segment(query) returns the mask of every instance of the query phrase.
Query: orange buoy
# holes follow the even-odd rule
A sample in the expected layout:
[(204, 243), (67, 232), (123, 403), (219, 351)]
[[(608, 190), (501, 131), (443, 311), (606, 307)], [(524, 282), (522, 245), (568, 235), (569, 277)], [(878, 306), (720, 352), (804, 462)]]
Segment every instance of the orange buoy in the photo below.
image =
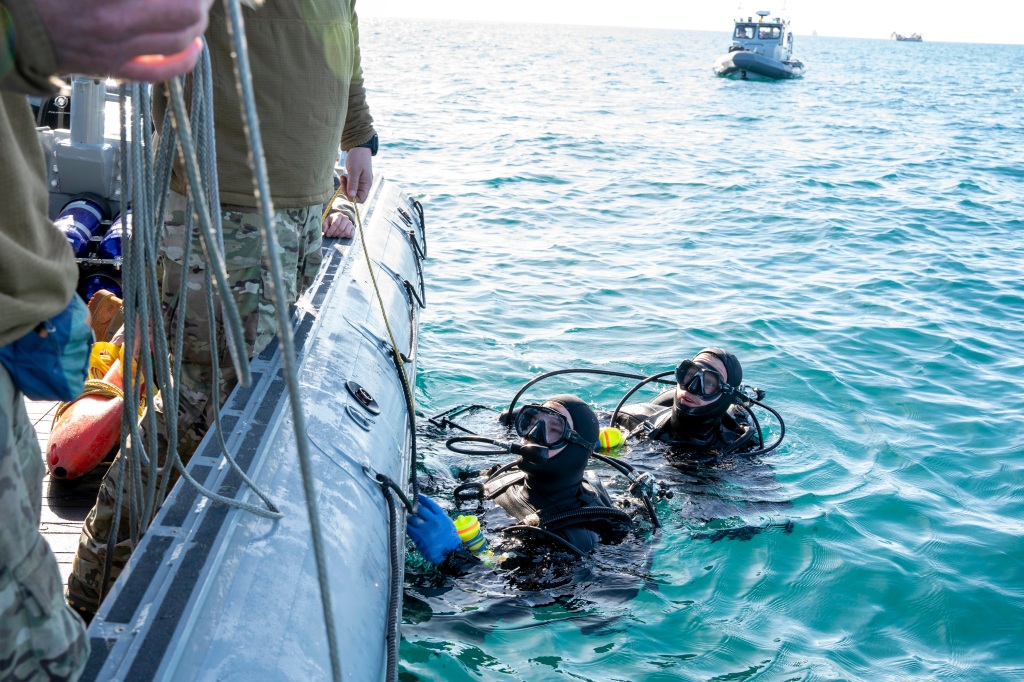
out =
[(75, 478), (88, 474), (119, 444), (122, 418), (123, 397), (119, 394), (122, 382), (121, 363), (118, 358), (111, 364), (101, 380), (90, 380), (87, 384), (85, 393), (74, 401), (65, 405), (57, 414), (47, 444), (46, 462), (51, 475), (58, 478)]
[(97, 395), (88, 395), (80, 398), (70, 405), (55, 422), (47, 444), (47, 465), (52, 476), (59, 478), (76, 478), (89, 473), (118, 445), (120, 438), (123, 398), (119, 397), (110, 398)]

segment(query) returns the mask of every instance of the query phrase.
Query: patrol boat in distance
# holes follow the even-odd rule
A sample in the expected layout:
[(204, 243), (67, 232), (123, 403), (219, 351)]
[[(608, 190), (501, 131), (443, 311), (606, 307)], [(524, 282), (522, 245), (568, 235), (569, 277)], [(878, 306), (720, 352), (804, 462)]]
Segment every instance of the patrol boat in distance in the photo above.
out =
[(749, 17), (735, 21), (733, 41), (727, 54), (714, 61), (713, 71), (718, 76), (744, 80), (753, 79), (776, 80), (803, 76), (806, 69), (801, 61), (792, 59), (793, 35), (788, 23), (780, 18), (765, 20), (771, 13), (763, 10), (756, 13), (760, 18), (756, 21)]

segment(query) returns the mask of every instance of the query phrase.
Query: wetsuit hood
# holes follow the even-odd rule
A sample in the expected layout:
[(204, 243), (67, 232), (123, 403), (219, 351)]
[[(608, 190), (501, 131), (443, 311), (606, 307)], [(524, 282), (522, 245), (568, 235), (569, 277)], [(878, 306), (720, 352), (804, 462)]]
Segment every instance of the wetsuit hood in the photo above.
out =
[[(555, 501), (575, 495), (581, 485), (591, 452), (583, 446), (576, 443), (569, 443), (564, 449), (552, 458), (540, 461), (520, 461), (519, 468), (526, 474), (525, 485), (530, 494), (537, 493), (547, 498), (547, 501)], [(599, 429), (597, 417), (588, 404), (574, 396), (565, 394), (550, 398), (547, 402), (556, 403), (565, 408), (572, 418), (573, 428), (585, 441), (592, 443), (597, 443)]]
[[(678, 400), (673, 400), (672, 412), (668, 426), (672, 437), (677, 440), (695, 442), (710, 441), (718, 430), (719, 424), (733, 402), (730, 392), (724, 392), (709, 404), (693, 407), (687, 407), (680, 404)], [(694, 359), (701, 355), (713, 355), (721, 361), (726, 369), (726, 383), (734, 389), (738, 389), (742, 381), (742, 368), (736, 356), (719, 347), (706, 347), (696, 354)]]

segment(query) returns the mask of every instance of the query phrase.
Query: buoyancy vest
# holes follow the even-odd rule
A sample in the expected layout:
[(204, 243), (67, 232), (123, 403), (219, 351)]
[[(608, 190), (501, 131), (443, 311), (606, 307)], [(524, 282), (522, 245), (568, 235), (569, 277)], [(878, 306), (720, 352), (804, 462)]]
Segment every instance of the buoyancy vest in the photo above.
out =
[(500, 467), (489, 474), (484, 484), (484, 497), (493, 501), (521, 523), (548, 531), (566, 540), (581, 552), (590, 552), (603, 538), (631, 522), (629, 516), (614, 505), (599, 479), (590, 472), (574, 490), (563, 490), (556, 496), (547, 495), (530, 488), (527, 473), (513, 464)]

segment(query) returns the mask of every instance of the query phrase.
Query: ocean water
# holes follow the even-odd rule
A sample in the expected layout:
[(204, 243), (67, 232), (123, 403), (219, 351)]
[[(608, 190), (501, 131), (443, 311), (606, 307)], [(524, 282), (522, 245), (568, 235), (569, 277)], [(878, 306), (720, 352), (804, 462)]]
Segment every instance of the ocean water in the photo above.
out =
[[(726, 346), (740, 357), (746, 377), (786, 419), (785, 443), (753, 465), (737, 462), (707, 471), (660, 468), (677, 493), (657, 505), (665, 528), (625, 550), (647, 552), (637, 567), (602, 572), (599, 567), (623, 559), (623, 548), (604, 549), (572, 575), (589, 582), (533, 592), (500, 577), (441, 581), (410, 561), (401, 645), (402, 680), (1024, 680), (1024, 431), (1020, 424), (1024, 387), (1024, 220), (1024, 105), (1023, 46), (911, 43), (797, 36), (795, 54), (809, 66), (802, 80), (770, 83), (717, 80), (710, 65), (728, 44), (727, 33), (365, 19), (361, 39), (370, 102), (383, 142), (374, 167), (423, 200), (428, 228), (427, 309), (422, 316), (416, 394), (418, 411), (429, 416), (461, 402), (505, 406), (520, 385), (541, 372), (577, 366), (654, 374), (709, 344)], [(543, 384), (551, 392), (574, 391), (599, 409), (610, 410), (632, 382), (576, 375)], [(421, 426), (424, 484), (444, 492), (456, 467), (430, 429)], [(651, 455), (627, 450), (622, 456), (650, 463)]]

